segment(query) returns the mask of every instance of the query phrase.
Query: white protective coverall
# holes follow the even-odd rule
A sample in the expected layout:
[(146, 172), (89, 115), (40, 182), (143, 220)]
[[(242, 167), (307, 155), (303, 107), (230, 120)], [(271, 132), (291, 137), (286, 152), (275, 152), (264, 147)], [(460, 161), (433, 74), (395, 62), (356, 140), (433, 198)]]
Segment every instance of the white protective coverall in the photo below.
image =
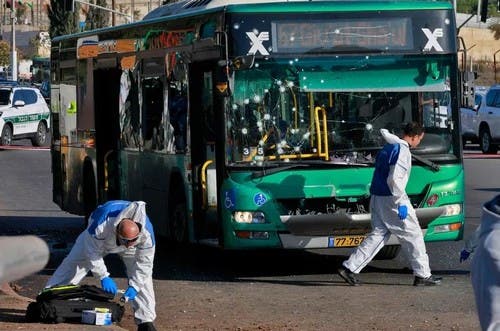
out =
[[(371, 194), (370, 207), (372, 231), (354, 251), (342, 265), (354, 273), (359, 273), (375, 256), (390, 238), (391, 233), (395, 235), (401, 244), (403, 250), (409, 259), (415, 276), (426, 278), (431, 276), (428, 258), (422, 232), (415, 212), (405, 191), (411, 170), (411, 156), (409, 143), (381, 128), (380, 132), (387, 143), (377, 156), (376, 167), (370, 189)], [(398, 207), (404, 205), (408, 207), (407, 219), (401, 220), (398, 215)]]
[[(145, 202), (139, 201), (133, 202), (118, 200), (108, 202), (97, 207), (90, 217), (87, 229), (80, 234), (68, 256), (63, 261), (46, 284), (46, 287), (71, 284), (76, 285), (91, 271), (95, 277), (101, 280), (110, 275), (102, 258), (111, 253), (117, 253), (125, 263), (128, 280), (128, 284), (138, 291), (136, 298), (130, 302), (134, 310), (136, 323), (152, 322), (156, 319), (155, 304), (155, 297), (153, 287), (152, 275), (155, 249), (155, 241), (153, 229), (145, 210)], [(140, 225), (140, 233), (135, 246), (128, 248), (119, 244), (117, 234), (117, 226), (123, 218), (130, 218)]]
[(484, 205), (481, 220), (478, 245), (473, 258), (471, 268), (471, 277), (481, 329), (484, 331), (500, 331), (500, 194), (492, 200)]

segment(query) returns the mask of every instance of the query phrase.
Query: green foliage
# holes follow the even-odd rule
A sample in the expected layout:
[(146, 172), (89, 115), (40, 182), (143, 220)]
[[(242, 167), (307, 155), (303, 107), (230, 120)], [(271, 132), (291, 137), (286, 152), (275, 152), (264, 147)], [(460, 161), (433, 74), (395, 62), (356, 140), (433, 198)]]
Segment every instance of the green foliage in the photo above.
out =
[(490, 26), (489, 29), (494, 33), (494, 37), (497, 41), (498, 40), (500, 39), (500, 24), (497, 23)]
[[(477, 14), (478, 2), (478, 0), (457, 0), (457, 13)], [(500, 16), (500, 13), (497, 12), (497, 0), (488, 0), (488, 17), (493, 17)]]
[(75, 12), (68, 12), (64, 10), (64, 5), (63, 1), (57, 0), (50, 0), (50, 5), (48, 8), (48, 15), (50, 22), (49, 33), (51, 38), (58, 36), (71, 34), (79, 31), (77, 25), (78, 19), (79, 5), (75, 4)]
[(2, 40), (1, 42), (0, 40), (0, 66), (8, 66), (10, 63), (10, 46), (8, 42)]
[(470, 14), (477, 13), (477, 10), (478, 0), (457, 0), (457, 12), (460, 13), (466, 13)]
[[(105, 27), (109, 26), (110, 12), (102, 9), (90, 6), (88, 14), (86, 20), (86, 28), (91, 30)], [(106, 0), (96, 0), (95, 4), (102, 7), (107, 7)], [(89, 3), (94, 3), (94, 1), (90, 0)]]

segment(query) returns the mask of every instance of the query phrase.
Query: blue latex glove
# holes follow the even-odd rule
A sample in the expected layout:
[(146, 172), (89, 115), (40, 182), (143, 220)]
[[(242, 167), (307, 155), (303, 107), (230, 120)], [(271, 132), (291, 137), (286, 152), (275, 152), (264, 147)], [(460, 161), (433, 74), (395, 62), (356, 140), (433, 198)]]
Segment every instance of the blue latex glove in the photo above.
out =
[(469, 257), (471, 253), (464, 249), (460, 252), (460, 263), (461, 263), (469, 258)]
[(116, 295), (117, 291), (117, 287), (115, 282), (114, 282), (112, 278), (108, 277), (104, 277), (106, 278), (101, 279), (101, 285), (105, 292), (112, 293), (110, 294)]
[(404, 205), (402, 205), (398, 207), (398, 215), (401, 220), (407, 219), (406, 218), (408, 214), (408, 207)]
[(134, 287), (130, 286), (129, 286), (126, 291), (125, 290), (124, 296), (130, 300), (134, 300), (138, 292), (137, 291)]

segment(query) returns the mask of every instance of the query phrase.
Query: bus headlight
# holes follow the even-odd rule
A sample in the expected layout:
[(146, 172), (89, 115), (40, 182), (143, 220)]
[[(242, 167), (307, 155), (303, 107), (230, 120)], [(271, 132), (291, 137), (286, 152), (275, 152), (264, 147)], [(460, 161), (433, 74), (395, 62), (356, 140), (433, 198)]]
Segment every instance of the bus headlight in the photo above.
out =
[(235, 211), (233, 215), (234, 220), (238, 223), (264, 223), (266, 222), (264, 213), (259, 211), (254, 212), (244, 211)]
[(441, 216), (454, 216), (460, 214), (462, 209), (461, 206), (461, 204), (451, 204), (445, 206), (446, 209), (444, 214)]

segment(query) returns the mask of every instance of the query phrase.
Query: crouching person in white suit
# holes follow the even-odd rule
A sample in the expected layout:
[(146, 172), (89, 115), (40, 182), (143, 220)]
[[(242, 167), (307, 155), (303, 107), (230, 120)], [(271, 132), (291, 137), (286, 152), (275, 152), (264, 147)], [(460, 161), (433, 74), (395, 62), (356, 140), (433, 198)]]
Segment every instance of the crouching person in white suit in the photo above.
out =
[(110, 276), (103, 259), (108, 254), (115, 253), (119, 255), (125, 264), (128, 281), (128, 287), (124, 296), (130, 300), (134, 313), (135, 321), (138, 326), (138, 330), (155, 330), (153, 322), (156, 318), (154, 293), (152, 275), (155, 250), (155, 240), (152, 225), (146, 214), (145, 202), (139, 201), (133, 202), (118, 200), (108, 202), (97, 207), (90, 217), (87, 229), (80, 234), (71, 251), (48, 281), (45, 287), (50, 287), (69, 284), (76, 285), (91, 271), (94, 276), (99, 279), (104, 290), (115, 295), (118, 289), (115, 282)]

